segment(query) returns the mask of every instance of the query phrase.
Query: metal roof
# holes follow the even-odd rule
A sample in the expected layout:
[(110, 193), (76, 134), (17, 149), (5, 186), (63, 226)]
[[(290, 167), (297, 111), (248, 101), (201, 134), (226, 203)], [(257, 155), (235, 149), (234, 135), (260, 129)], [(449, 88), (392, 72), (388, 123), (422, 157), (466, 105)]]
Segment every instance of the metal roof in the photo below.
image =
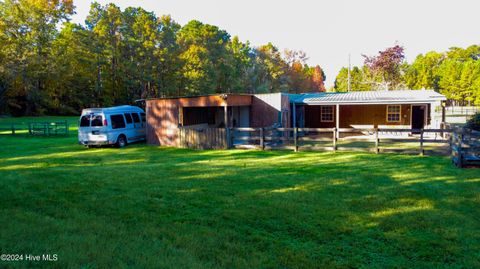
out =
[(428, 103), (436, 101), (446, 100), (445, 96), (432, 90), (396, 90), (388, 91), (382, 90), (380, 91), (365, 91), (343, 92), (330, 92), (316, 93), (294, 94), (290, 95), (290, 99), (292, 103), (306, 104), (310, 105), (333, 104), (387, 104), (410, 103)]
[(108, 113), (121, 112), (127, 111), (132, 112), (144, 112), (140, 107), (127, 105), (122, 105), (120, 106), (109, 107), (91, 108), (86, 108), (82, 110), (82, 114), (87, 113), (98, 112), (96, 113), (104, 112)]

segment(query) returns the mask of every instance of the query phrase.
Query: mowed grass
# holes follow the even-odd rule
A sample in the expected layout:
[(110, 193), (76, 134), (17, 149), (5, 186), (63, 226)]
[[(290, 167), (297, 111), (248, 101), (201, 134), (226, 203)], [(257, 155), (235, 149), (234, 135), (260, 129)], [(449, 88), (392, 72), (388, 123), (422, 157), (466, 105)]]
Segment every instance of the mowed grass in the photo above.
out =
[(388, 154), (267, 151), (199, 151), (158, 147), (136, 144), (123, 149), (109, 148), (87, 149), (76, 144), (76, 133), (68, 137), (50, 138), (0, 135), (0, 253), (41, 254), (58, 254), (58, 262), (0, 262), (0, 267), (113, 268), (131, 267), (146, 268), (447, 268), (480, 268), (480, 169), (456, 169), (447, 157), (417, 156)]

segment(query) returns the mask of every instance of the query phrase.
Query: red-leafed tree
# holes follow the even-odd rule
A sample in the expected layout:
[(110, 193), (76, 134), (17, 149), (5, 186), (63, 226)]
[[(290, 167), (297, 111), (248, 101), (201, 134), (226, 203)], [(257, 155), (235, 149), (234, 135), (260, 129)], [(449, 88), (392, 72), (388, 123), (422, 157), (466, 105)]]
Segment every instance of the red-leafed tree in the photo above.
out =
[(364, 64), (369, 67), (374, 77), (371, 83), (381, 87), (387, 90), (390, 89), (396, 89), (401, 85), (402, 77), (401, 67), (405, 57), (404, 54), (404, 47), (397, 45), (388, 48), (383, 51), (379, 51), (379, 54), (375, 56), (370, 56), (362, 55), (365, 59)]

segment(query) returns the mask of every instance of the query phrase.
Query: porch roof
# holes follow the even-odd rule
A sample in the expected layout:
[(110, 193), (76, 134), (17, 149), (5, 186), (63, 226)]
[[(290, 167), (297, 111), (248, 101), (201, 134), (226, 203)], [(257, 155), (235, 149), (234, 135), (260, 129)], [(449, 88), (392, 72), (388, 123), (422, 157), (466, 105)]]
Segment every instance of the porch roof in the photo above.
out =
[(430, 103), (432, 102), (446, 100), (445, 96), (432, 90), (397, 90), (387, 91), (381, 90), (383, 91), (365, 91), (343, 92), (316, 93), (294, 94), (290, 95), (290, 99), (292, 103), (312, 105), (351, 104), (401, 104), (424, 103)]

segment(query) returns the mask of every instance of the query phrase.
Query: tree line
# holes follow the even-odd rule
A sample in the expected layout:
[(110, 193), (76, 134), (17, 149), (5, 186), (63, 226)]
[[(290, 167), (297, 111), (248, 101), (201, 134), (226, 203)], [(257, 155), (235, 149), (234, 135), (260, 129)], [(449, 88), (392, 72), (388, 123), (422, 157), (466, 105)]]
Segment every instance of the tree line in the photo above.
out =
[(75, 10), (72, 0), (0, 0), (0, 114), (25, 115), (56, 114), (76, 114), (84, 107), (109, 106), (120, 104), (131, 104), (136, 99), (221, 93), (315, 92), (324, 90), (325, 74), (319, 66), (306, 65), (307, 56), (301, 51), (281, 51), (271, 43), (258, 47), (254, 47), (218, 27), (193, 20), (182, 26), (166, 15), (159, 17), (155, 14), (138, 7), (129, 7), (123, 10), (114, 4), (103, 5), (93, 2), (84, 25), (69, 22)]
[[(402, 46), (396, 45), (378, 53), (374, 56), (365, 56), (364, 65), (359, 67), (355, 66), (350, 71), (350, 90), (357, 91), (380, 89), (394, 90), (399, 89), (433, 89), (443, 94), (449, 99), (461, 105), (480, 105), (480, 46), (474, 45), (465, 48), (453, 47), (445, 52), (431, 51), (425, 54), (419, 54), (411, 64), (406, 63)], [(349, 69), (344, 67), (340, 71), (335, 80), (334, 91), (347, 91), (349, 82), (348, 77)]]

